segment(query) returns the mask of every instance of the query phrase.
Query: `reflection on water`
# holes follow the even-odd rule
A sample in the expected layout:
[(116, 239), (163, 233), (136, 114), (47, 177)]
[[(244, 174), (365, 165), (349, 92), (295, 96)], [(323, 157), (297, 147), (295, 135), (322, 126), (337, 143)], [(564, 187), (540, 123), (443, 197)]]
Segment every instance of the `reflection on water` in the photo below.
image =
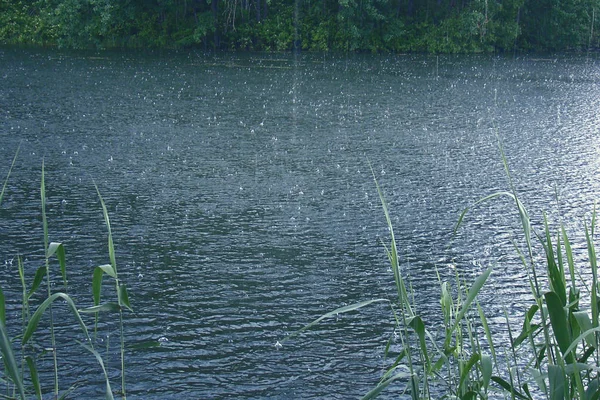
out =
[[(588, 215), (600, 189), (598, 90), (600, 71), (595, 59), (559, 57), (548, 61), (478, 57), (431, 57), (421, 56), (239, 55), (106, 53), (101, 60), (87, 54), (0, 49), (0, 149), (5, 171), (20, 142), (21, 152), (0, 213), (0, 247), (6, 284), (18, 284), (12, 258), (23, 253), (30, 277), (41, 261), (42, 238), (38, 199), (41, 162), (45, 160), (51, 240), (66, 243), (72, 284), (84, 303), (93, 266), (108, 262), (102, 217), (92, 181), (96, 181), (109, 207), (121, 273), (128, 284), (135, 313), (127, 316), (127, 343), (160, 340), (162, 347), (129, 351), (127, 364), (130, 398), (223, 397), (250, 398), (347, 398), (362, 395), (377, 381), (384, 367), (383, 348), (393, 329), (389, 309), (382, 305), (327, 321), (277, 350), (274, 343), (327, 310), (362, 300), (395, 294), (382, 244), (388, 234), (369, 166), (370, 161), (389, 202), (405, 273), (410, 277), (422, 314), (437, 315), (439, 301), (434, 265), (449, 280), (456, 271), (471, 279), (492, 264), (497, 268), (481, 298), (492, 323), (506, 310), (515, 316), (522, 312), (528, 289), (511, 242), (519, 239), (517, 218), (508, 201), (496, 201), (473, 210), (450, 247), (451, 232), (461, 210), (478, 198), (508, 187), (497, 148), (497, 135), (503, 141), (515, 184), (539, 227), (543, 209), (557, 222), (559, 209), (569, 231), (576, 232), (574, 247), (581, 249), (583, 216)], [(86, 354), (72, 351), (63, 368), (65, 386), (72, 375), (101, 385), (101, 376)], [(116, 326), (108, 321), (101, 331), (110, 353), (117, 354)], [(119, 369), (116, 355), (107, 366), (116, 383)]]

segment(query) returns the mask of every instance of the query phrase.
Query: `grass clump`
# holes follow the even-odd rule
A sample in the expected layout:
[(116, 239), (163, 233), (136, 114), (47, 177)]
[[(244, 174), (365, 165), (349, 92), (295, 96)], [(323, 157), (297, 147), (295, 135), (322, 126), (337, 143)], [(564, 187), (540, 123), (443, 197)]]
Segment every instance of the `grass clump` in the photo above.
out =
[[(381, 298), (342, 307), (327, 313), (284, 339), (281, 344), (330, 316), (359, 309), (375, 302), (388, 302), (394, 318), (399, 349), (379, 381), (363, 399), (374, 398), (393, 384), (403, 395), (415, 400), (439, 398), (456, 399), (485, 399), (492, 398), (561, 400), (565, 399), (600, 400), (600, 307), (597, 257), (593, 240), (596, 221), (595, 210), (589, 223), (584, 226), (591, 282), (577, 273), (571, 242), (563, 225), (554, 234), (544, 214), (541, 232), (534, 230), (527, 210), (519, 198), (512, 182), (503, 149), (499, 146), (510, 187), (509, 191), (495, 193), (481, 199), (462, 213), (455, 228), (456, 233), (471, 208), (499, 197), (509, 197), (517, 210), (524, 239), (524, 247), (515, 246), (527, 276), (532, 301), (515, 332), (505, 311), (507, 339), (498, 338), (490, 328), (485, 314), (477, 299), (494, 268), (487, 269), (468, 285), (457, 275), (454, 283), (443, 281), (438, 272), (441, 316), (428, 321), (418, 314), (414, 296), (409, 291), (410, 285), (403, 276), (393, 229), (386, 201), (376, 179), (375, 181), (390, 234), (390, 242), (385, 248), (393, 273), (397, 296), (393, 300)], [(385, 348), (385, 356), (389, 361), (393, 341), (391, 337)], [(534, 255), (538, 249), (543, 252), (542, 263)]]
[[(124, 353), (123, 314), (124, 310), (131, 310), (126, 287), (120, 280), (118, 275), (109, 217), (104, 201), (96, 187), (108, 233), (108, 243), (109, 263), (95, 268), (91, 282), (93, 296), (93, 305), (82, 308), (78, 307), (68, 292), (66, 253), (65, 246), (61, 243), (49, 241), (46, 207), (45, 178), (44, 164), (42, 163), (40, 192), (45, 260), (44, 265), (37, 269), (31, 285), (27, 285), (22, 258), (17, 256), (17, 270), (21, 285), (21, 326), (8, 328), (9, 322), (6, 317), (6, 305), (4, 293), (0, 287), (0, 350), (4, 366), (0, 379), (0, 383), (6, 386), (5, 394), (0, 397), (24, 399), (34, 396), (39, 399), (48, 394), (57, 399), (67, 397), (74, 388), (62, 389), (59, 381), (56, 330), (59, 325), (55, 315), (55, 308), (60, 306), (57, 300), (66, 305), (68, 310), (79, 326), (79, 334), (83, 335), (83, 340), (76, 343), (94, 357), (103, 373), (106, 399), (114, 399), (113, 391), (103, 358), (97, 347), (97, 330), (100, 313), (116, 313), (119, 319), (121, 379), (120, 389), (116, 392), (125, 400), (126, 395)], [(53, 382), (49, 390), (40, 378), (37, 365), (47, 352), (51, 353)], [(105, 274), (114, 280), (117, 300), (101, 302), (102, 279)], [(51, 345), (48, 349), (36, 342), (35, 335), (41, 328), (49, 333)], [(38, 305), (34, 304), (32, 297), (43, 285), (45, 280), (46, 288), (45, 299)], [(17, 151), (0, 193), (0, 206), (2, 202), (7, 184), (18, 155)], [(59, 271), (60, 291), (53, 289), (56, 278), (53, 263), (58, 263)], [(94, 314), (93, 335), (84, 319), (85, 314)], [(42, 327), (41, 323), (43, 315), (47, 315), (48, 327)], [(10, 337), (11, 332), (20, 332)], [(66, 347), (70, 344), (60, 344)]]

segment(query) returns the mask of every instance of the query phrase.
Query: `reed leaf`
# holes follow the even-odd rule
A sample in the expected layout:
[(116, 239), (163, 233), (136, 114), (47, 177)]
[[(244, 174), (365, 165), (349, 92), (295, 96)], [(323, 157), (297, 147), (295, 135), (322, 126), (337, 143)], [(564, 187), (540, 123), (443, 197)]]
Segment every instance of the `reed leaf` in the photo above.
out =
[(379, 395), (382, 391), (395, 381), (402, 379), (410, 379), (411, 376), (410, 372), (405, 371), (396, 374), (387, 379), (379, 384), (365, 395), (361, 400), (368, 400), (373, 399)]
[[(451, 330), (452, 331), (456, 330), (457, 327), (468, 311), (471, 304), (475, 299), (491, 273), (493, 268), (489, 267), (475, 280), (470, 288), (467, 293), (467, 296), (460, 310), (457, 315)], [(451, 336), (447, 336), (445, 346), (443, 347), (447, 347), (450, 343)]]
[(580, 372), (587, 371), (600, 371), (598, 367), (588, 364), (580, 362), (575, 362), (577, 363), (569, 364), (565, 365), (564, 369), (565, 375), (573, 375)]
[(125, 306), (128, 310), (133, 311), (130, 306), (130, 304), (127, 289), (126, 284), (121, 283), (118, 287), (119, 288), (118, 293), (119, 306)]
[(43, 314), (46, 310), (56, 299), (60, 298), (66, 301), (67, 304), (73, 313), (83, 332), (87, 340), (90, 341), (90, 339), (87, 328), (82, 319), (73, 300), (66, 294), (60, 292), (52, 295), (45, 300), (36, 310), (31, 317), (23, 336), (22, 343), (26, 344), (36, 330), (40, 320)]
[(592, 335), (595, 333), (600, 332), (600, 327), (594, 327), (589, 329), (588, 329), (581, 333), (579, 336), (575, 338), (565, 350), (566, 351), (570, 352), (574, 350), (577, 345), (583, 340)]
[[(593, 332), (593, 327), (589, 317), (588, 313), (584, 311), (572, 312), (573, 316), (576, 320), (582, 333), (579, 335), (584, 337), (586, 342), (590, 346), (594, 346), (595, 342)], [(577, 338), (573, 342), (578, 343)], [(591, 331), (590, 333), (586, 333), (587, 331)]]
[(42, 400), (41, 383), (40, 385), (39, 375), (35, 363), (34, 359), (30, 356), (26, 356), (25, 358), (30, 374), (35, 393), (38, 400)]
[(104, 273), (116, 279), (117, 277), (116, 273), (113, 267), (109, 264), (105, 264), (97, 267), (94, 269), (92, 281), (92, 289), (94, 304), (98, 305), (100, 301), (103, 276)]
[(531, 400), (531, 398), (523, 394), (512, 385), (508, 382), (502, 378), (498, 376), (493, 376), (492, 375), (491, 380), (496, 383), (515, 397), (525, 400)]
[(106, 264), (96, 267), (96, 268), (101, 270), (105, 273), (113, 278), (117, 278), (116, 272), (110, 264)]
[[(45, 173), (45, 162), (42, 160), (40, 192), (43, 233), (44, 251), (46, 256), (45, 259), (45, 267), (46, 283), (47, 297), (50, 298), (51, 294), (51, 288), (50, 267), (48, 254), (49, 242), (48, 224), (46, 210), (46, 196)], [(52, 353), (54, 374), (54, 396), (58, 398), (59, 390), (58, 363), (56, 348), (56, 340), (54, 330), (54, 318), (51, 303), (50, 304), (50, 333)]]
[(462, 369), (460, 377), (459, 386), (458, 384), (459, 390), (462, 390), (462, 388), (469, 375), (472, 368), (479, 362), (480, 358), (480, 354), (478, 353), (474, 353), (470, 358), (466, 364)]
[(3, 292), (1, 288), (0, 289), (0, 323), (6, 325), (6, 316), (5, 301), (5, 297)]
[[(557, 294), (563, 306), (567, 305), (567, 301), (564, 272), (559, 267), (556, 262), (552, 246), (552, 242), (547, 219), (544, 213), (544, 222), (546, 242), (544, 247), (547, 263), (548, 277), (550, 281), (551, 290)], [(557, 251), (560, 253), (560, 247)]]
[[(597, 269), (597, 261), (594, 244), (593, 243), (593, 236), (588, 228), (586, 223), (585, 230), (587, 247), (589, 260), (591, 268), (592, 274), (591, 299), (592, 321), (592, 325), (595, 327), (599, 326), (599, 321), (598, 300), (597, 293), (598, 289), (597, 284), (598, 284)], [(595, 220), (595, 211), (594, 213), (593, 220)], [(593, 225), (591, 229), (593, 230)]]
[(590, 382), (586, 391), (586, 395), (585, 399), (588, 400), (597, 399), (600, 395), (600, 391), (598, 390), (599, 384), (598, 379), (595, 379)]
[(381, 298), (379, 299), (374, 299), (361, 302), (341, 307), (334, 310), (326, 313), (300, 329), (294, 332), (279, 342), (281, 344), (282, 344), (301, 333), (317, 324), (323, 320), (330, 317), (335, 316), (335, 315), (357, 310), (364, 307), (377, 302), (385, 302), (389, 303), (389, 300)]
[(470, 206), (466, 207), (461, 213), (457, 222), (453, 230), (453, 236), (455, 235), (462, 224), (464, 218), (469, 211), (484, 202), (503, 196), (507, 196), (514, 199), (514, 195), (512, 193), (504, 191), (500, 191), (491, 194), (480, 199), (475, 202)]
[(51, 242), (48, 247), (46, 258), (50, 258), (56, 254), (59, 264), (61, 275), (66, 289), (67, 283), (66, 264), (66, 260), (65, 249), (62, 243)]
[(517, 347), (534, 332), (539, 328), (539, 324), (530, 324), (533, 318), (539, 309), (538, 305), (534, 303), (528, 310), (525, 316), (525, 320), (524, 321), (522, 330), (518, 337), (512, 342), (512, 346), (516, 348)]
[(102, 369), (105, 379), (106, 390), (105, 395), (106, 400), (114, 400), (111, 387), (109, 378), (102, 358), (100, 354), (92, 347), (88, 345), (78, 342), (80, 345), (94, 355)]
[(571, 339), (568, 326), (567, 317), (561, 300), (555, 292), (548, 292), (544, 294), (551, 323), (556, 341), (560, 349), (563, 356), (568, 363), (574, 362), (573, 354), (569, 351), (571, 343)]
[(561, 367), (557, 365), (548, 365), (549, 393), (549, 400), (564, 400), (565, 394), (565, 375)]
[(409, 349), (405, 348), (403, 348), (400, 352), (393, 364), (392, 364), (382, 376), (379, 383), (380, 383), (386, 380), (393, 375), (397, 368), (405, 357), (407, 356)]
[(4, 323), (0, 323), (0, 349), (7, 373), (14, 384), (22, 400), (26, 399), (24, 386), (22, 380), (21, 374), (16, 361), (11, 342)]
[(482, 379), (484, 390), (487, 392), (491, 379), (493, 371), (493, 364), (494, 362), (490, 356), (486, 355), (481, 355), (481, 359), (480, 363), (481, 365)]
[(408, 325), (416, 332), (418, 336), (422, 354), (425, 359), (426, 365), (428, 370), (430, 370), (430, 363), (427, 346), (425, 341), (426, 331), (425, 325), (420, 316), (415, 316), (408, 319), (407, 320)]
[(547, 387), (545, 379), (548, 375), (544, 373), (537, 369), (529, 368), (528, 370), (534, 380), (540, 389), (543, 393), (547, 393)]
[(104, 201), (99, 191), (98, 186), (94, 183), (97, 193), (98, 197), (100, 201), (106, 226), (107, 226), (108, 236), (108, 243), (109, 257), (110, 263), (114, 271), (115, 277), (117, 274), (117, 270), (115, 254), (114, 246), (110, 221), (109, 215)]
[(77, 310), (81, 313), (89, 313), (110, 312), (117, 312), (121, 310), (121, 306), (117, 303), (113, 302), (110, 302), (99, 305), (97, 305), (90, 307)]
[[(492, 354), (493, 364), (496, 364), (496, 353), (491, 331), (489, 327), (488, 323), (482, 308), (477, 301), (477, 308), (480, 320), (482, 324), (483, 330), (489, 345), (491, 354)], [(486, 355), (482, 357), (487, 357)]]
[(37, 269), (34, 278), (32, 285), (27, 295), (28, 300), (32, 296), (39, 287), (41, 284), (43, 280), (46, 275), (46, 268), (43, 266)]
[(566, 255), (567, 259), (567, 263), (569, 268), (569, 273), (571, 280), (571, 287), (576, 290), (576, 282), (574, 261), (572, 247), (564, 226), (561, 223), (561, 232)]
[[(119, 284), (116, 260), (110, 220), (106, 205), (100, 193), (98, 186), (94, 183), (102, 208), (104, 218), (108, 233), (108, 247), (110, 264), (114, 273), (117, 296), (119, 305), (123, 305), (122, 290)], [(122, 399), (126, 400), (126, 390), (125, 367), (125, 349), (123, 327), (123, 314), (122, 309), (118, 311), (119, 315), (120, 347), (121, 371), (121, 391)], [(130, 309), (127, 295), (125, 292), (125, 300), (127, 303), (127, 308)], [(95, 333), (97, 328), (97, 318), (94, 325)]]
[(6, 177), (4, 183), (0, 192), (0, 206), (2, 203), (5, 191), (6, 188), (13, 168), (16, 162), (17, 157), (20, 149), (20, 144), (17, 148), (15, 155), (13, 158), (12, 162)]

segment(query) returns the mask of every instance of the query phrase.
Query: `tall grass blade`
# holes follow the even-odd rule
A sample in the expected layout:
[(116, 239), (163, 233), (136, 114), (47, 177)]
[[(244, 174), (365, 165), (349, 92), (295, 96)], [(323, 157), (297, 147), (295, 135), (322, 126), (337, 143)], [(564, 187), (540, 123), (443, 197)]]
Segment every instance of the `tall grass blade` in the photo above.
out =
[(3, 292), (1, 288), (0, 289), (0, 323), (6, 325), (6, 316), (5, 301), (5, 297)]
[(32, 382), (36, 396), (37, 399), (40, 400), (42, 399), (41, 384), (40, 385), (39, 375), (36, 367), (35, 362), (31, 356), (26, 356), (25, 359), (29, 369)]
[(561, 223), (561, 230), (563, 242), (565, 247), (565, 251), (567, 259), (567, 263), (569, 268), (569, 272), (571, 280), (572, 289), (576, 289), (576, 285), (574, 261), (572, 248), (565, 229)]
[(483, 381), (483, 385), (485, 392), (487, 392), (491, 379), (493, 371), (493, 361), (491, 357), (487, 355), (481, 355), (481, 368)]
[(117, 279), (116, 273), (111, 264), (105, 264), (107, 265), (102, 265), (95, 268), (93, 273), (92, 284), (92, 288), (94, 303), (95, 305), (99, 305), (101, 294), (102, 281), (104, 273), (116, 279)]
[[(49, 299), (51, 296), (51, 286), (50, 267), (48, 254), (49, 244), (49, 239), (47, 218), (46, 211), (46, 197), (45, 174), (45, 164), (42, 160), (41, 183), (40, 188), (43, 234), (45, 258), (45, 271), (47, 287), (47, 295)], [(52, 310), (50, 306), (50, 333), (52, 350), (54, 373), (54, 393), (55, 397), (58, 397), (59, 391), (58, 365), (56, 347), (56, 340), (54, 330), (54, 318)]]
[[(461, 308), (456, 317), (453, 325), (450, 331), (454, 331), (462, 320), (469, 309), (471, 304), (475, 299), (491, 273), (493, 269), (492, 267), (488, 267), (474, 282), (468, 291), (467, 296)], [(449, 342), (451, 337), (447, 335), (445, 346), (446, 347), (450, 344)]]
[(421, 349), (421, 353), (425, 360), (426, 364), (428, 370), (430, 370), (430, 362), (425, 338), (426, 332), (425, 325), (423, 321), (419, 316), (408, 318), (407, 322), (410, 327), (416, 332), (419, 339)]
[(87, 328), (80, 315), (75, 304), (68, 294), (58, 292), (52, 295), (43, 302), (36, 310), (31, 317), (29, 322), (23, 335), (22, 343), (26, 344), (36, 330), (40, 320), (43, 314), (46, 310), (56, 299), (60, 298), (66, 301), (67, 305), (71, 309), (85, 336), (88, 341), (91, 341)]
[(463, 368), (462, 372), (461, 373), (460, 379), (458, 387), (460, 391), (462, 388), (471, 371), (472, 368), (479, 362), (480, 358), (480, 354), (478, 353), (474, 353), (470, 358), (467, 363)]
[(6, 188), (13, 168), (16, 162), (17, 157), (20, 149), (20, 144), (17, 148), (16, 152), (6, 177), (0, 193), (0, 206), (2, 203), (5, 191)]
[(391, 246), (388, 252), (388, 256), (390, 259), (400, 303), (407, 311), (409, 316), (414, 316), (414, 314), (406, 293), (406, 289), (400, 272), (398, 254), (393, 226), (385, 198), (376, 178), (374, 171), (371, 166), (371, 170), (382, 206), (390, 234), (391, 238)]
[(66, 265), (66, 260), (65, 249), (62, 243), (51, 242), (49, 245), (46, 257), (50, 258), (54, 255), (56, 255), (59, 262), (60, 271), (66, 291), (67, 284)]
[(110, 263), (113, 269), (116, 277), (117, 273), (117, 269), (116, 262), (112, 232), (111, 228), (109, 215), (104, 201), (102, 197), (96, 184), (94, 183), (101, 205), (103, 212), (103, 216), (107, 227), (108, 235), (108, 243), (109, 257)]
[[(498, 143), (498, 147), (501, 157), (505, 173), (509, 181), (509, 185), (511, 192), (511, 196), (514, 200), (517, 206), (524, 234), (525, 234), (526, 245), (530, 252), (532, 247), (531, 240), (531, 233), (532, 231), (529, 217), (527, 212), (525, 208), (522, 203), (517, 196), (515, 186), (512, 180), (512, 178), (508, 164), (508, 161), (505, 154), (502, 142), (496, 131)], [(539, 290), (537, 295), (539, 298)]]
[[(496, 364), (496, 355), (495, 348), (492, 336), (491, 331), (487, 322), (487, 319), (478, 301), (477, 306), (478, 312), (483, 329), (490, 348), (490, 351), (492, 355), (493, 363)], [(482, 357), (487, 357), (486, 355)]]
[(312, 327), (320, 322), (325, 319), (336, 315), (349, 312), (354, 311), (374, 303), (379, 302), (385, 302), (389, 303), (389, 300), (380, 298), (381, 299), (374, 299), (361, 302), (341, 307), (329, 312), (324, 314), (310, 323), (306, 325), (300, 329), (294, 332), (279, 342), (281, 344), (282, 344), (301, 333)]
[(547, 373), (543, 373), (538, 369), (528, 368), (529, 372), (539, 388), (546, 396), (547, 398), (547, 391), (548, 391), (546, 382), (545, 380), (547, 376)]
[(117, 303), (113, 302), (103, 304), (94, 306), (82, 309), (78, 309), (80, 313), (89, 313), (110, 312), (118, 312), (121, 310), (121, 306)]
[(411, 384), (411, 396), (413, 400), (421, 400), (420, 396), (419, 385), (419, 380), (418, 375), (413, 373), (410, 380)]
[(108, 400), (114, 400), (113, 396), (109, 378), (102, 358), (100, 354), (94, 349), (92, 347), (82, 343), (79, 344), (93, 354), (97, 360), (101, 367), (104, 374), (105, 380), (106, 389), (105, 398)]
[(556, 341), (565, 360), (569, 363), (571, 363), (575, 361), (572, 353), (566, 351), (570, 348), (571, 340), (566, 314), (561, 300), (557, 294), (553, 292), (548, 292), (544, 294), (551, 323)]
[[(592, 323), (594, 327), (599, 326), (598, 315), (599, 317), (597, 290), (598, 292), (597, 261), (595, 247), (593, 243), (593, 239), (592, 235), (586, 223), (585, 229), (588, 254), (590, 264), (592, 273), (591, 300), (592, 319)], [(595, 216), (594, 214), (593, 220), (595, 220)]]
[(46, 267), (42, 266), (37, 269), (32, 285), (27, 295), (28, 300), (32, 296), (39, 287), (41, 284), (43, 280), (46, 275)]
[(41, 183), (40, 190), (41, 204), (42, 214), (42, 218), (44, 241), (44, 249), (46, 256), (48, 253), (49, 246), (48, 233), (48, 227), (46, 213), (46, 206), (45, 171), (45, 165), (43, 161), (42, 163)]
[[(117, 293), (119, 305), (122, 305), (122, 290), (119, 283), (112, 232), (109, 215), (104, 201), (100, 193), (98, 186), (94, 183), (103, 212), (103, 216), (105, 221), (108, 233), (108, 247), (110, 264), (114, 273), (115, 281), (115, 288)], [(120, 347), (121, 369), (121, 392), (123, 400), (127, 399), (126, 398), (125, 360), (125, 350), (123, 326), (123, 314), (122, 309), (119, 312)], [(125, 292), (126, 300), (128, 304), (128, 298)], [(97, 319), (95, 325), (95, 331), (97, 324)], [(127, 308), (130, 308), (127, 303)]]
[(525, 315), (525, 319), (524, 321), (522, 330), (518, 337), (512, 342), (512, 346), (515, 348), (517, 347), (534, 332), (539, 328), (539, 324), (531, 324), (532, 321), (539, 308), (537, 304), (530, 306), (530, 307)]
[(24, 267), (21, 256), (18, 256), (17, 259), (18, 272), (21, 284), (22, 290), (22, 321), (23, 325), (22, 327), (24, 331), (25, 323), (29, 316), (29, 304), (28, 302), (29, 298), (27, 292), (27, 288), (25, 278)]
[(21, 399), (26, 399), (24, 386), (22, 380), (21, 374), (17, 365), (11, 342), (5, 327), (5, 323), (0, 323), (0, 349), (7, 373), (17, 389)]
[(561, 367), (557, 365), (549, 365), (548, 367), (549, 389), (550, 387), (549, 400), (564, 400), (565, 394), (565, 375)]
[(580, 342), (588, 337), (593, 334), (596, 333), (600, 332), (600, 327), (595, 327), (587, 330), (583, 332), (577, 337), (576, 337), (565, 351), (569, 352), (573, 351)]
[(491, 380), (496, 383), (508, 392), (515, 396), (514, 397), (525, 400), (531, 400), (531, 398), (523, 394), (512, 385), (502, 378), (498, 376), (493, 376), (492, 375)]
[(600, 383), (597, 378), (595, 379), (594, 379), (590, 382), (586, 391), (586, 395), (585, 399), (588, 400), (596, 399), (600, 396), (599, 385)]
[(373, 389), (366, 394), (361, 400), (368, 400), (373, 399), (379, 395), (382, 391), (395, 381), (401, 379), (409, 379), (411, 376), (410, 372), (401, 372), (394, 375), (384, 381), (380, 383)]
[[(584, 311), (572, 312), (573, 316), (576, 320), (579, 326), (581, 332), (581, 336), (584, 336), (586, 343), (590, 346), (595, 346), (594, 334), (586, 334), (586, 331), (589, 331), (593, 329), (593, 327), (589, 317), (588, 313)], [(579, 342), (576, 339), (575, 342)], [(572, 342), (571, 346), (574, 344)]]
[[(557, 294), (563, 306), (567, 304), (567, 301), (564, 272), (560, 269), (555, 260), (550, 233), (546, 216), (544, 214), (544, 220), (546, 243), (544, 247), (547, 262), (548, 276), (551, 286), (551, 290)], [(561, 252), (559, 248), (557, 252)]]
[(119, 304), (120, 306), (124, 306), (131, 311), (133, 311), (130, 306), (130, 304), (127, 289), (126, 284), (120, 284), (119, 287), (118, 296)]
[(386, 380), (393, 375), (397, 368), (405, 357), (407, 356), (407, 352), (408, 350), (405, 346), (400, 352), (400, 353), (396, 358), (394, 362), (382, 376), (379, 383), (381, 383)]
[(500, 191), (491, 194), (480, 199), (475, 202), (470, 206), (465, 208), (462, 212), (454, 228), (453, 232), (453, 236), (455, 235), (462, 224), (464, 218), (469, 211), (474, 208), (480, 204), (499, 197), (503, 196), (507, 196), (514, 200), (515, 196), (511, 193), (506, 191)]

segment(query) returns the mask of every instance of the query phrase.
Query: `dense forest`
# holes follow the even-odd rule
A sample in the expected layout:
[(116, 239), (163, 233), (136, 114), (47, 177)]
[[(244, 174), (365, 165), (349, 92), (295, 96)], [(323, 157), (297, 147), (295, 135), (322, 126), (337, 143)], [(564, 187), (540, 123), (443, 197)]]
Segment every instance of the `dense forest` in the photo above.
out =
[(67, 48), (101, 48), (196, 47), (204, 49), (281, 51), (294, 50), (318, 51), (421, 52), (435, 53), (588, 50), (598, 47), (600, 38), (597, 14), (600, 9), (600, 0), (0, 0), (0, 43), (52, 46)]

